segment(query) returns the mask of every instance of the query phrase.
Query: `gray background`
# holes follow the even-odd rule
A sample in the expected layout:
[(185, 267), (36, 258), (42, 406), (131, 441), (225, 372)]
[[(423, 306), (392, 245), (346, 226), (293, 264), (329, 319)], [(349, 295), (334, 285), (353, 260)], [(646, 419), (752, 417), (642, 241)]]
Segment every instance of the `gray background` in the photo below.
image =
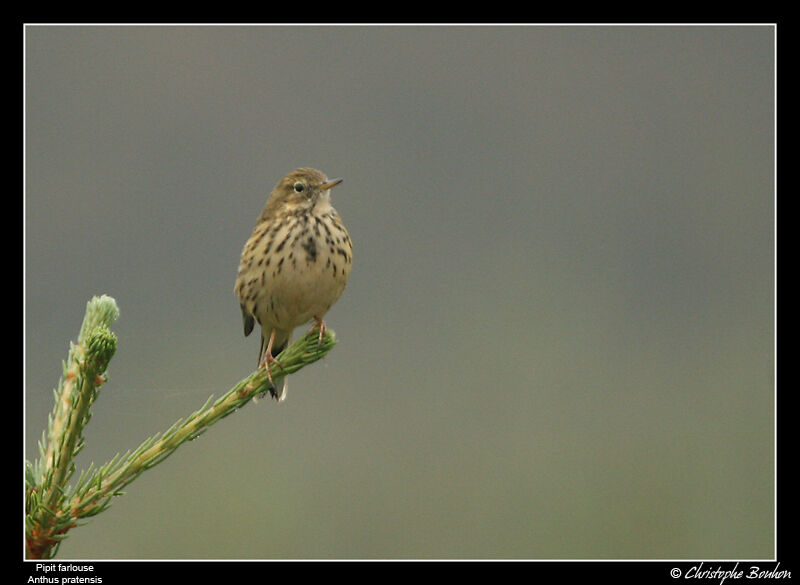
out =
[(60, 558), (766, 558), (774, 555), (774, 29), (770, 27), (596, 26), (142, 27), (33, 26), (26, 28), (25, 302), (26, 458), (34, 459), (69, 342), (76, 338), (86, 303), (93, 294), (112, 294), (120, 306), (118, 351), (88, 427), (79, 469), (125, 451), (226, 390), (255, 368), (259, 341), (243, 337), (239, 307), (232, 292), (240, 251), (273, 185), (296, 166), (313, 166), (346, 180), (332, 195), (356, 245), (349, 288), (326, 318), (341, 342), (326, 359), (293, 376), (285, 405), (265, 400), (249, 405), (136, 480), (109, 510), (69, 534)]

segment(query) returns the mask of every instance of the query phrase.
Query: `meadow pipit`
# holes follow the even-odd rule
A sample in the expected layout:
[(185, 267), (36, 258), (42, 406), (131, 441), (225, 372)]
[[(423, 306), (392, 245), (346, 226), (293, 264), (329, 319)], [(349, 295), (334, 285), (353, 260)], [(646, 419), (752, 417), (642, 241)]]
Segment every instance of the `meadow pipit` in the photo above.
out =
[[(330, 190), (343, 179), (328, 179), (324, 173), (310, 168), (298, 168), (279, 181), (272, 191), (250, 237), (243, 248), (234, 290), (239, 299), (243, 317), (245, 337), (250, 334), (256, 321), (261, 325), (261, 342), (258, 365), (265, 368), (272, 383), (270, 365), (278, 362), (275, 358), (288, 344), (295, 328), (312, 320), (319, 329), (320, 342), (325, 330), (323, 317), (342, 294), (348, 279), (352, 262), (352, 243), (348, 232), (330, 201)], [(282, 389), (270, 388), (271, 394), (280, 402), (286, 398), (287, 380), (284, 376)]]

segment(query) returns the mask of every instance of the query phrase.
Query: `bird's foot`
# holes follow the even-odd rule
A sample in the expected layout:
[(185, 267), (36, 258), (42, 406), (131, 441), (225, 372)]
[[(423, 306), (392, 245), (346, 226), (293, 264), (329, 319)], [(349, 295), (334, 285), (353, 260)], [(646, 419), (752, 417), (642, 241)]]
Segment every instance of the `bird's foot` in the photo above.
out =
[(322, 340), (325, 333), (327, 329), (327, 327), (322, 319), (314, 316), (315, 323), (309, 331), (309, 333), (313, 331), (317, 328), (319, 328), (318, 347), (321, 346)]
[(272, 364), (276, 364), (279, 368), (283, 369), (282, 365), (276, 358), (272, 356), (270, 352), (266, 352), (258, 368), (264, 368), (271, 386), (269, 390), (273, 398), (279, 401), (280, 397), (277, 388), (272, 377)]

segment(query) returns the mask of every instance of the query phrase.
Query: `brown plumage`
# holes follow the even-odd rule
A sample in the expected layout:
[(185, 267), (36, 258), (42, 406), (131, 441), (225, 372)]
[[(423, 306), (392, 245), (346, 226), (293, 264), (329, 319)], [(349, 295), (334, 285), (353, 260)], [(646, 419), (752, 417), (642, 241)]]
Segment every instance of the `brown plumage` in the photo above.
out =
[[(324, 173), (310, 168), (298, 168), (279, 181), (271, 193), (250, 237), (244, 245), (234, 289), (241, 305), (245, 337), (251, 333), (257, 321), (261, 327), (261, 344), (258, 364), (266, 368), (271, 381), (270, 365), (289, 343), (294, 329), (312, 320), (319, 329), (321, 339), (325, 326), (323, 318), (344, 291), (352, 263), (352, 243), (348, 232), (330, 201), (330, 190), (343, 180), (339, 179), (329, 180)], [(286, 398), (287, 381), (285, 377), (281, 390), (271, 388), (272, 395), (280, 401)]]

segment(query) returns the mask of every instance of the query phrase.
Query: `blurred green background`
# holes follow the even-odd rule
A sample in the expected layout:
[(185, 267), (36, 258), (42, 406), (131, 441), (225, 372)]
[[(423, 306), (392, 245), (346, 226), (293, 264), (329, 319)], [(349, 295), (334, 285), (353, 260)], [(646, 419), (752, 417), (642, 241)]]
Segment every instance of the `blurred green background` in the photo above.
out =
[(243, 337), (239, 307), (232, 291), (241, 249), (274, 183), (295, 166), (313, 166), (345, 180), (332, 196), (353, 237), (355, 262), (347, 291), (326, 318), (341, 342), (325, 360), (292, 376), (287, 403), (252, 403), (136, 480), (109, 510), (72, 532), (60, 550), (61, 559), (451, 558), (768, 558), (774, 555), (774, 27), (763, 26), (28, 26), (25, 33), (26, 114), (25, 273), (25, 456), (34, 459), (70, 340), (75, 340), (88, 298), (102, 292), (117, 298), (119, 347), (87, 431), (79, 469), (134, 447), (232, 386), (256, 367), (258, 339)]

